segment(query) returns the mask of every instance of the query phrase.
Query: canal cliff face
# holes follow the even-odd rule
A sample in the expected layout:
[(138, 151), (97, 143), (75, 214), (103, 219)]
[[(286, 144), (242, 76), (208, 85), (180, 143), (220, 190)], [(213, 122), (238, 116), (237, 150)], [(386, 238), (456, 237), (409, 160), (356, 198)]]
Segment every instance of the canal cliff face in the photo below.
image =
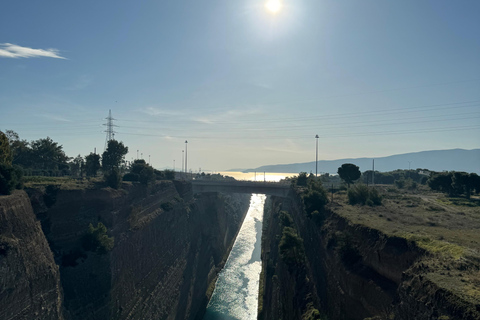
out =
[[(10, 290), (9, 298), (15, 304), (23, 292), (11, 291), (18, 279), (31, 291), (36, 290), (35, 278), (48, 284), (44, 290), (53, 296), (41, 295), (52, 311), (42, 319), (104, 319), (192, 319), (201, 318), (212, 292), (216, 277), (226, 259), (247, 211), (249, 203), (249, 195), (225, 195), (210, 193), (193, 197), (190, 183), (164, 181), (148, 188), (140, 185), (126, 185), (123, 190), (104, 189), (86, 190), (59, 190), (53, 187), (44, 190), (32, 189), (28, 191), (34, 211), (41, 224), (41, 229), (30, 208), (30, 225), (37, 226), (34, 243), (43, 241), (41, 250), (37, 244), (29, 249), (26, 242), (22, 248), (12, 249), (13, 240), (9, 242), (7, 256), (0, 254), (0, 266), (5, 266), (5, 259), (9, 261), (15, 258), (14, 251), (22, 252), (26, 264), (43, 263), (45, 271), (39, 267), (35, 270), (17, 265), (6, 268), (13, 284), (2, 285), (1, 290)], [(106, 253), (86, 251), (82, 242), (90, 224), (96, 226), (100, 222), (106, 226), (108, 237), (114, 237), (114, 248)], [(18, 199), (21, 205), (12, 205), (3, 211), (8, 221), (15, 213), (14, 207), (31, 206), (26, 194)], [(18, 312), (12, 319), (41, 319), (37, 316), (23, 317)], [(2, 221), (1, 243), (10, 234), (4, 230)], [(46, 256), (43, 260), (37, 261), (39, 252)], [(30, 271), (35, 276), (25, 275), (25, 270)], [(0, 301), (1, 311), (7, 301)], [(11, 308), (19, 309), (23, 306), (19, 305)], [(16, 234), (15, 239), (25, 236)]]
[(0, 319), (63, 319), (62, 310), (62, 301), (63, 297), (60, 282), (60, 274), (40, 225), (34, 214), (27, 195), (22, 191), (16, 191), (10, 196), (0, 196)]
[[(413, 242), (399, 237), (388, 236), (377, 230), (353, 223), (336, 213), (333, 206), (313, 219), (305, 214), (301, 196), (293, 190), (288, 198), (272, 197), (266, 202), (262, 243), (262, 258), (263, 266), (259, 298), (259, 319), (324, 319), (364, 319), (480, 319), (480, 305), (469, 304), (458, 297), (438, 287), (422, 275), (425, 271), (424, 260), (430, 256)], [(300, 263), (288, 264), (281, 251), (282, 231), (287, 226), (298, 235), (300, 245), (296, 247), (304, 259)]]

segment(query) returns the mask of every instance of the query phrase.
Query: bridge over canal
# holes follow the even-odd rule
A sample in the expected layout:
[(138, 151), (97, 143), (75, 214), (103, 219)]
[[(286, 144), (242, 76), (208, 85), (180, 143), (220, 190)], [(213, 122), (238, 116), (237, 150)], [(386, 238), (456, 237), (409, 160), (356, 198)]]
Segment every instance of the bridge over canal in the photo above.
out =
[(283, 197), (287, 197), (290, 189), (290, 183), (274, 182), (244, 181), (219, 181), (197, 180), (193, 180), (192, 183), (193, 189), (193, 193), (213, 192), (236, 193), (250, 193), (271, 195)]

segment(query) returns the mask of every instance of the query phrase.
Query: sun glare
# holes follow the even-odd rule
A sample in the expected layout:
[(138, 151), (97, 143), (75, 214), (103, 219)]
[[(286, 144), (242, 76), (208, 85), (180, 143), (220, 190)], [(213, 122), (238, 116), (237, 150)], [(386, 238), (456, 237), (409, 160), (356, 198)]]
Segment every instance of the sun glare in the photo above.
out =
[(273, 14), (275, 14), (279, 12), (282, 8), (282, 4), (280, 0), (268, 0), (265, 4), (265, 9), (266, 7), (267, 11)]

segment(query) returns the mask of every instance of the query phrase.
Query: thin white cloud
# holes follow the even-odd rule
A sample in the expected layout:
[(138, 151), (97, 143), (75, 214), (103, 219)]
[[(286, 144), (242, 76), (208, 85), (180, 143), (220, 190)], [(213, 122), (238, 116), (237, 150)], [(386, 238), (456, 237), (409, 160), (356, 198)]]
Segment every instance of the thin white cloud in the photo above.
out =
[(255, 107), (248, 107), (233, 109), (223, 112), (212, 114), (208, 116), (204, 116), (196, 117), (192, 118), (192, 122), (193, 121), (205, 124), (213, 124), (217, 122), (225, 122), (236, 121), (242, 118), (256, 116), (263, 114), (263, 110), (261, 106), (257, 106)]
[(41, 116), (48, 119), (61, 122), (72, 122), (72, 121), (64, 117), (58, 115), (50, 114), (43, 114), (39, 116)]
[(51, 48), (52, 49), (35, 49), (27, 47), (24, 47), (9, 43), (0, 43), (0, 58), (28, 58), (45, 57), (61, 59), (67, 59), (59, 55), (59, 50)]
[(144, 113), (151, 116), (178, 116), (183, 114), (177, 111), (167, 110), (155, 107), (147, 107), (143, 109), (140, 110)]

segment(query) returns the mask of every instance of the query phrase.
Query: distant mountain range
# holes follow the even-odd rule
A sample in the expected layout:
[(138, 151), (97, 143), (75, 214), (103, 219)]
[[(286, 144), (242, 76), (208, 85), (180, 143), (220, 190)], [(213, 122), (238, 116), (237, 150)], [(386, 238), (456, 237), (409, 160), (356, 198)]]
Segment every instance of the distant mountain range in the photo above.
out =
[[(394, 155), (385, 157), (330, 160), (318, 160), (318, 173), (337, 173), (338, 167), (345, 163), (352, 163), (360, 167), (361, 172), (372, 169), (372, 160), (375, 159), (375, 170), (383, 172), (399, 169), (408, 169), (410, 164), (410, 169), (415, 169), (420, 168), (435, 171), (456, 171), (475, 172), (480, 175), (480, 149), (467, 150), (463, 149), (453, 149), (449, 150), (444, 150), (426, 151)], [(244, 170), (238, 169), (229, 171), (258, 172), (265, 172), (298, 173), (300, 172), (315, 173), (315, 161), (304, 163), (270, 165), (262, 166), (257, 168)]]

